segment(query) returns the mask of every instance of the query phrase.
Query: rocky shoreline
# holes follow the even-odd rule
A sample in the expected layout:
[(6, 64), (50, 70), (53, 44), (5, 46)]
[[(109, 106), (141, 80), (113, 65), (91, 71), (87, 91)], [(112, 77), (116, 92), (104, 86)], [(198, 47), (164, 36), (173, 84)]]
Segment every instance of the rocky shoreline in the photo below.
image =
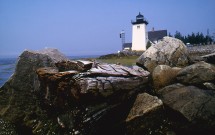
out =
[(99, 63), (96, 61), (85, 61), (81, 60), (73, 61), (69, 60), (62, 54), (55, 49), (48, 49), (41, 51), (24, 51), (20, 56), (14, 73), (10, 79), (0, 89), (0, 134), (47, 134), (102, 135), (116, 134), (121, 135), (129, 134), (137, 135), (141, 134), (148, 135), (182, 135), (186, 134), (211, 135), (215, 134), (215, 65), (204, 59), (193, 60), (190, 58), (186, 47), (180, 40), (173, 38), (165, 37), (162, 41), (146, 50), (137, 60), (137, 66), (130, 67), (114, 64)]

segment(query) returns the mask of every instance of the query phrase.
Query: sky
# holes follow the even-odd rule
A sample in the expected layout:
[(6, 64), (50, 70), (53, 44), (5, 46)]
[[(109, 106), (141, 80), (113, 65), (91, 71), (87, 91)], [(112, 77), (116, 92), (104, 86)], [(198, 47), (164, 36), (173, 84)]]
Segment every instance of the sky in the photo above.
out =
[(25, 50), (40, 50), (46, 48), (56, 48), (66, 55), (71, 56), (94, 55), (100, 55), (114, 53), (121, 49), (121, 40), (119, 37), (119, 33), (124, 29), (126, 36), (126, 42), (131, 42), (132, 36), (132, 29), (131, 20), (135, 20), (136, 14), (137, 16), (140, 11), (148, 21), (147, 30), (150, 30), (154, 27), (156, 31), (165, 29), (173, 35), (177, 31), (181, 32), (184, 35), (199, 32), (206, 34), (208, 28), (210, 33), (210, 34), (215, 33), (215, 0), (136, 0), (0, 0), (0, 56), (18, 56)]

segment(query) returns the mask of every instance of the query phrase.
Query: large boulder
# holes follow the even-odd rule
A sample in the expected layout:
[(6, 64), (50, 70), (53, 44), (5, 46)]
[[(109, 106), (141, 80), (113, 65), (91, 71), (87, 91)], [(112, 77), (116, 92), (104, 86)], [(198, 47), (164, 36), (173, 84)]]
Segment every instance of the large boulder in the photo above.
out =
[(169, 37), (164, 37), (161, 41), (154, 45), (153, 45), (149, 48), (139, 57), (137, 61), (137, 65), (147, 68), (151, 73), (157, 65), (168, 65), (172, 67), (178, 66), (182, 67), (187, 65), (189, 61), (188, 58), (188, 54), (187, 49), (183, 42), (180, 40), (175, 38)]
[(2, 88), (7, 87), (9, 84), (9, 87), (14, 89), (17, 90), (25, 91), (25, 90), (29, 91), (33, 91), (37, 89), (38, 87), (38, 81), (36, 71), (36, 69), (43, 67), (55, 67), (55, 63), (56, 63), (63, 60), (67, 60), (67, 58), (60, 52), (56, 49), (53, 49), (50, 48), (39, 51), (25, 51), (20, 55), (16, 66), (15, 71), (11, 78), (9, 80)]
[[(144, 134), (145, 131), (145, 134), (147, 130), (150, 130), (149, 128), (151, 128), (158, 126), (156, 125), (160, 125), (163, 120), (162, 114), (164, 110), (163, 109), (163, 102), (155, 96), (152, 96), (146, 93), (143, 93), (138, 95), (126, 119), (126, 123), (127, 131), (128, 134), (135, 134), (133, 135), (140, 134)], [(156, 133), (154, 132), (152, 128), (151, 130), (150, 132)]]
[[(56, 49), (47, 49), (39, 51), (24, 51), (19, 57), (14, 74), (11, 77), (0, 89), (0, 116), (5, 120), (15, 124), (18, 132), (21, 132), (18, 134), (30, 134), (33, 132), (25, 125), (32, 126), (32, 127), (42, 123), (37, 118), (43, 115), (43, 111), (39, 107), (40, 102), (36, 95), (39, 91), (40, 83), (37, 76), (36, 71), (38, 68), (45, 67), (55, 67), (55, 63), (62, 60), (68, 60), (65, 56)], [(27, 130), (23, 130), (23, 128), (26, 129)]]
[(213, 65), (202, 61), (186, 67), (181, 70), (177, 75), (177, 78), (178, 82), (185, 84), (199, 85), (203, 85), (203, 83), (208, 82), (214, 83), (215, 81), (215, 66)]
[(184, 120), (188, 122), (182, 126), (187, 128), (183, 130), (186, 130), (192, 133), (202, 134), (206, 134), (210, 132), (213, 132), (209, 134), (211, 134), (215, 133), (214, 127), (215, 125), (215, 94), (213, 91), (209, 90), (204, 90), (194, 86), (186, 86), (179, 84), (174, 84), (169, 86), (168, 86), (160, 90), (159, 91), (160, 97), (161, 99), (168, 108), (172, 108), (169, 110), (172, 110), (171, 115), (178, 118), (179, 121), (184, 119)]
[(171, 68), (170, 66), (166, 65), (158, 65), (154, 70), (152, 74), (152, 77), (155, 90), (157, 90), (161, 89), (161, 88), (169, 85), (173, 83), (175, 83), (176, 79), (177, 72), (178, 73), (181, 69), (182, 68), (175, 67)]

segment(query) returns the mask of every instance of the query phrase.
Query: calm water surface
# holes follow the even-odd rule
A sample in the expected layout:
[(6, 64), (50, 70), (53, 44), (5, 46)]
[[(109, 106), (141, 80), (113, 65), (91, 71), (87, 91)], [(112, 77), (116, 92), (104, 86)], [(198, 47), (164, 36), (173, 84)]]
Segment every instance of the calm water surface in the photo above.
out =
[(15, 66), (17, 58), (0, 58), (0, 87), (8, 80), (13, 73), (15, 69)]

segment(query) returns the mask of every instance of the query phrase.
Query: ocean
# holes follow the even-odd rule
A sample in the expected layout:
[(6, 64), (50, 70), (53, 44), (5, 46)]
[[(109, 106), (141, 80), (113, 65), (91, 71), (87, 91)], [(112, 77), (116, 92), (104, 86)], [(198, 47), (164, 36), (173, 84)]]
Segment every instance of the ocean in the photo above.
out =
[(3, 85), (10, 77), (14, 72), (17, 59), (18, 58), (0, 58), (0, 87), (3, 86)]

